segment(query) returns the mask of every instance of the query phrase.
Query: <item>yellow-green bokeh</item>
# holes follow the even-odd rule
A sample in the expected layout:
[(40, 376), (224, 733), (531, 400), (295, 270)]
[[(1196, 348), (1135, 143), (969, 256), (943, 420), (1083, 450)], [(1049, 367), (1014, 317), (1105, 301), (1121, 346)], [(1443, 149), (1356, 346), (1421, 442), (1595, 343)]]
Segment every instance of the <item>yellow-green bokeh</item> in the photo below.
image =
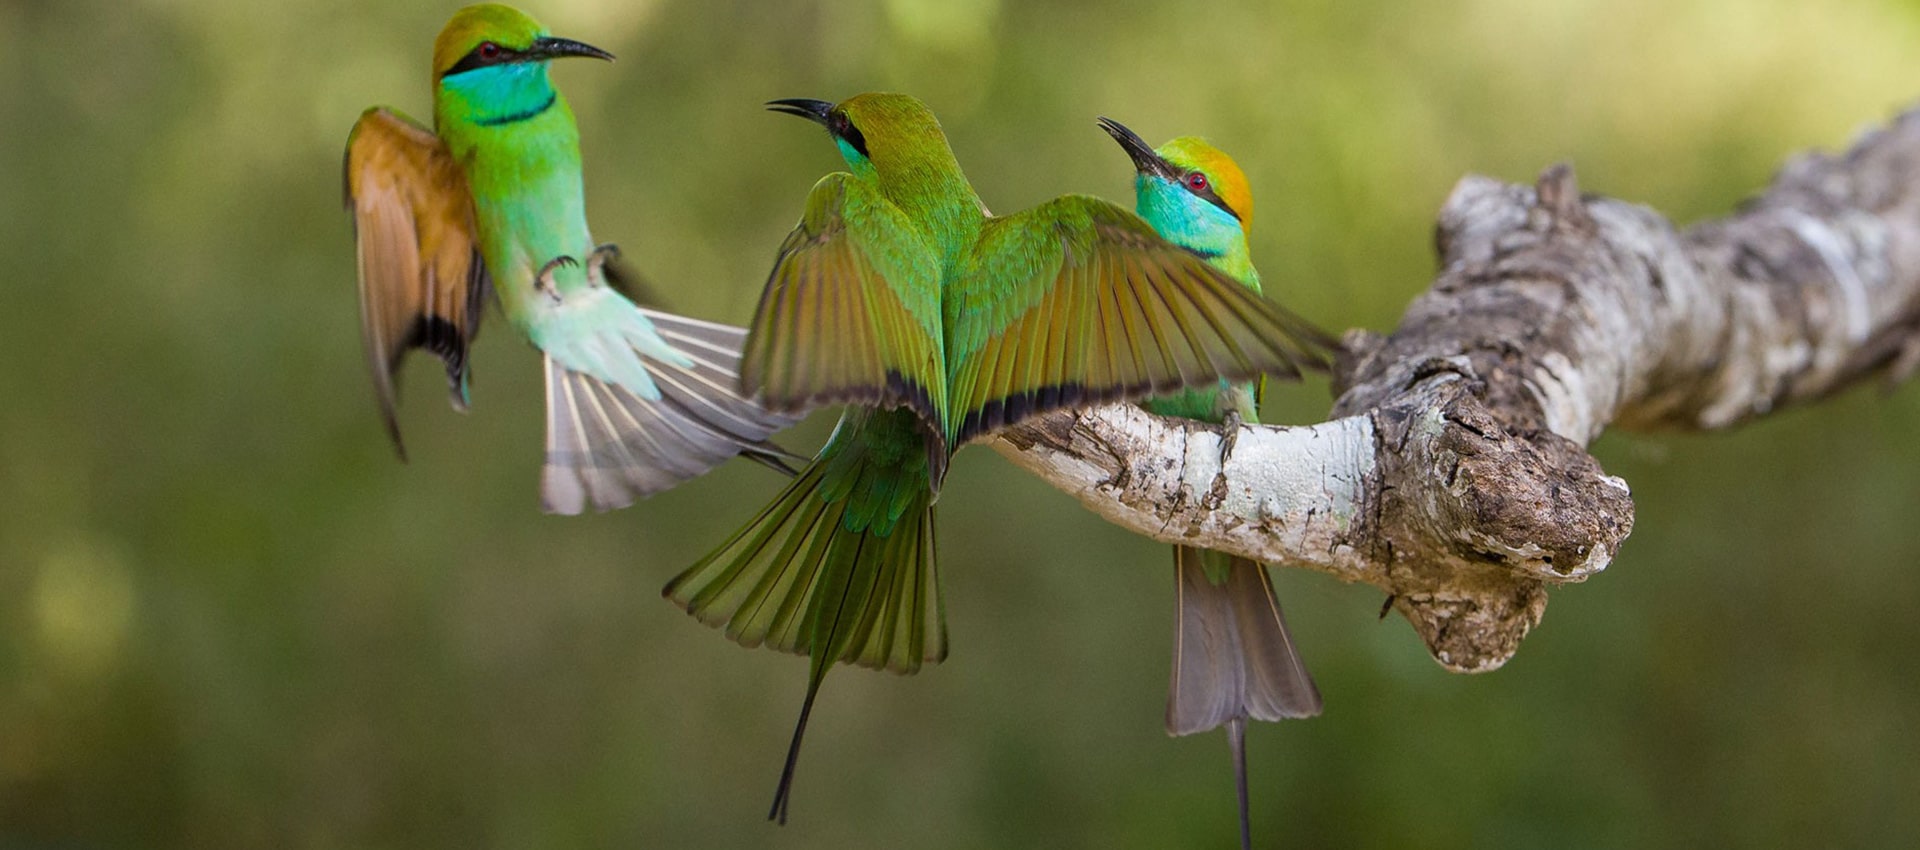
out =
[[(981, 449), (959, 457), (940, 509), (953, 658), (911, 680), (854, 670), (833, 675), (814, 716), (789, 828), (761, 823), (802, 688), (803, 662), (734, 646), (657, 599), (658, 587), (777, 489), (764, 470), (732, 467), (621, 513), (564, 519), (537, 512), (540, 377), (526, 346), (497, 324), (481, 337), (471, 415), (448, 412), (432, 365), (408, 370), (402, 416), (414, 460), (399, 465), (381, 433), (359, 356), (350, 234), (340, 205), (339, 148), (359, 109), (378, 102), (427, 115), (427, 48), (452, 4), (206, 0), (0, 0), (0, 488), (0, 847), (1225, 847), (1235, 838), (1224, 740), (1161, 734), (1172, 588), (1164, 547), (1123, 535)], [(742, 323), (808, 187), (839, 162), (817, 128), (760, 110), (766, 99), (907, 89), (933, 104), (988, 205), (1007, 212), (1070, 190), (1124, 197), (1129, 164), (1092, 120), (1111, 115), (1149, 138), (1202, 133), (1239, 158), (1258, 193), (1255, 254), (1270, 294), (1328, 326), (1387, 328), (1432, 275), (1432, 214), (1464, 172), (1524, 181), (1550, 162), (1572, 160), (1586, 189), (1646, 202), (1687, 222), (1729, 211), (1795, 150), (1836, 147), (1920, 95), (1920, 6), (1895, 0), (1506, 0), (1183, 4), (898, 0), (822, 3), (553, 0), (528, 6), (558, 33), (612, 49), (618, 63), (567, 63), (556, 72), (580, 116), (595, 235), (621, 244), (682, 312)], [(1272, 847), (1906, 846), (1920, 830), (1920, 523), (1920, 395), (1864, 389), (1721, 436), (1608, 435), (1596, 451), (1636, 492), (1637, 530), (1607, 573), (1555, 594), (1545, 623), (1504, 671), (1472, 678), (1443, 673), (1400, 620), (1375, 621), (1380, 594), (1291, 570), (1277, 575), (1297, 636), (1327, 698), (1324, 718), (1251, 731), (1256, 835)], [(1329, 399), (1321, 384), (1282, 394), (1288, 421), (1317, 420)], [(792, 439), (810, 447), (829, 422), (820, 416)]]

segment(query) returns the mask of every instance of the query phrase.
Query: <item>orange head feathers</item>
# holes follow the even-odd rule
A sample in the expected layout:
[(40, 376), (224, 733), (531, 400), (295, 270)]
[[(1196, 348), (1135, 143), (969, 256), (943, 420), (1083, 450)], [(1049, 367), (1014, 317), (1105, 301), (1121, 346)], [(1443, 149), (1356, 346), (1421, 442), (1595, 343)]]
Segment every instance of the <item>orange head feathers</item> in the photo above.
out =
[(1240, 221), (1243, 230), (1249, 233), (1253, 211), (1253, 200), (1249, 183), (1243, 171), (1231, 157), (1204, 139), (1193, 136), (1184, 136), (1171, 140), (1154, 151), (1169, 163), (1182, 170), (1203, 175), (1212, 191)]
[(1127, 152), (1135, 167), (1136, 212), (1165, 239), (1207, 258), (1209, 262), (1257, 289), (1257, 275), (1251, 263), (1248, 248), (1253, 207), (1251, 190), (1246, 176), (1232, 158), (1200, 137), (1181, 136), (1153, 150), (1138, 135), (1112, 119), (1101, 117), (1098, 123)]

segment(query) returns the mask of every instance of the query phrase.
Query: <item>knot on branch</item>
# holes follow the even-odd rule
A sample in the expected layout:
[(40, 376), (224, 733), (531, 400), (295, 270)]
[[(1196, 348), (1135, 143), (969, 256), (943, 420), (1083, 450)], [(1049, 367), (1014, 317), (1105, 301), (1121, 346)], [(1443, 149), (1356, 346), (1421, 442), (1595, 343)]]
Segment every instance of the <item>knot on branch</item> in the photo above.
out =
[(1431, 444), (1432, 463), (1447, 474), (1435, 479), (1451, 498), (1436, 518), (1442, 531), (1451, 530), (1453, 551), (1464, 557), (1505, 566), (1516, 572), (1551, 581), (1580, 580), (1601, 569), (1610, 559), (1612, 544), (1625, 537), (1632, 523), (1632, 504), (1623, 481), (1602, 473), (1596, 461), (1576, 444), (1549, 431), (1515, 432), (1490, 411), (1476, 394), (1458, 391), (1428, 414), (1440, 426)]
[(1414, 592), (1392, 598), (1393, 608), (1405, 617), (1425, 643), (1433, 659), (1451, 671), (1465, 673), (1488, 672), (1499, 668), (1516, 653), (1521, 639), (1542, 619), (1547, 601), (1545, 586), (1537, 582), (1519, 582), (1487, 588), (1447, 589)]
[(1152, 537), (1320, 571), (1385, 589), (1440, 663), (1457, 671), (1485, 671), (1502, 665), (1544, 613), (1548, 585), (1579, 581), (1604, 569), (1633, 528), (1633, 502), (1624, 482), (1605, 474), (1583, 447), (1609, 425), (1716, 428), (1835, 392), (1877, 369), (1901, 378), (1920, 369), (1920, 110), (1864, 137), (1843, 155), (1801, 157), (1784, 169), (1772, 188), (1735, 215), (1679, 231), (1649, 208), (1582, 194), (1570, 166), (1554, 165), (1529, 186), (1470, 175), (1459, 181), (1439, 213), (1435, 234), (1442, 270), (1389, 336), (1350, 330), (1335, 366), (1333, 420), (1310, 427), (1243, 426), (1228, 441), (1217, 428), (1170, 423), (1129, 405), (1060, 413), (1017, 427), (996, 444), (1004, 454), (1072, 493), (1107, 519)]
[(1536, 179), (1535, 192), (1537, 203), (1535, 209), (1546, 217), (1546, 227), (1561, 228), (1578, 235), (1592, 235), (1599, 227), (1587, 209), (1571, 164), (1562, 162), (1549, 167)]
[[(1413, 624), (1439, 663), (1459, 671), (1491, 670), (1503, 662), (1544, 612), (1544, 584), (1582, 580), (1604, 568), (1631, 530), (1633, 505), (1624, 482), (1605, 474), (1580, 446), (1551, 432), (1518, 428), (1486, 404), (1482, 385), (1447, 373), (1409, 389), (1408, 394), (1370, 414), (1382, 445), (1378, 475), (1394, 486), (1381, 488), (1374, 521), (1375, 556), (1387, 563), (1387, 589), (1395, 595), (1395, 608)], [(1464, 621), (1476, 624), (1469, 632), (1459, 629)]]

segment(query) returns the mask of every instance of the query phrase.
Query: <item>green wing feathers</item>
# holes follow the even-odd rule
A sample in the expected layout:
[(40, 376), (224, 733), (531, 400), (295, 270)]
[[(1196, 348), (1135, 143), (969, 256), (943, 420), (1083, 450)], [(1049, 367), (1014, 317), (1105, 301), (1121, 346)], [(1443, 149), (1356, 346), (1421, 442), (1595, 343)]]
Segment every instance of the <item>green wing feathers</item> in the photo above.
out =
[(1296, 377), (1303, 368), (1323, 368), (1334, 340), (1207, 263), (1204, 258), (1161, 239), (1148, 224), (1126, 210), (1092, 197), (1067, 196), (1013, 216), (991, 221), (979, 244), (962, 291), (948, 293), (944, 304), (950, 372), (948, 425), (954, 445), (1046, 410), (1146, 396), (1222, 379), (1245, 380), (1264, 373)]
[(705, 623), (724, 629), (728, 637), (748, 647), (762, 646), (813, 657), (817, 672), (838, 661), (907, 674), (946, 658), (947, 642), (934, 557), (933, 506), (924, 444), (913, 413), (903, 410), (878, 411), (850, 410), (819, 457), (745, 528), (667, 585), (663, 594)]
[(938, 434), (945, 401), (943, 344), (939, 324), (939, 274), (934, 253), (923, 244), (915, 226), (895, 207), (845, 173), (824, 177), (809, 195), (805, 217), (783, 244), (759, 304), (742, 358), (742, 387), (749, 396), (757, 392), (769, 409), (790, 410), (840, 403), (912, 408)]

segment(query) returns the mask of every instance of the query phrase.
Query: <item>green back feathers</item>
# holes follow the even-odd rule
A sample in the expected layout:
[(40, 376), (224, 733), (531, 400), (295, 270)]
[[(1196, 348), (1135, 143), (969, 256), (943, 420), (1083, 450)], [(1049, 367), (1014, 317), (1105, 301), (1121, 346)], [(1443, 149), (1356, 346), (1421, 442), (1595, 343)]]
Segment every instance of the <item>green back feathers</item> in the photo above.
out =
[(981, 202), (956, 159), (936, 117), (924, 104), (910, 96), (892, 93), (866, 93), (849, 99), (836, 106), (852, 139), (842, 138), (842, 150), (855, 146), (863, 155), (846, 157), (858, 176), (872, 184), (889, 202), (900, 209), (924, 233), (942, 266), (952, 267), (975, 241), (985, 217)]
[[(987, 219), (930, 110), (906, 95), (874, 93), (830, 105), (815, 101), (781, 102), (826, 126), (854, 172), (816, 185), (802, 222), (783, 248), (761, 302), (743, 361), (743, 384), (778, 409), (835, 401), (913, 408), (928, 429), (934, 486), (940, 482), (946, 455), (965, 441), (1050, 409), (1136, 397), (1227, 377), (1298, 373), (1300, 363), (1321, 363), (1309, 325), (1267, 303), (1195, 254), (1168, 243), (1135, 215), (1099, 199), (1071, 195), (1009, 217)], [(939, 326), (928, 326), (929, 305), (938, 304)]]

